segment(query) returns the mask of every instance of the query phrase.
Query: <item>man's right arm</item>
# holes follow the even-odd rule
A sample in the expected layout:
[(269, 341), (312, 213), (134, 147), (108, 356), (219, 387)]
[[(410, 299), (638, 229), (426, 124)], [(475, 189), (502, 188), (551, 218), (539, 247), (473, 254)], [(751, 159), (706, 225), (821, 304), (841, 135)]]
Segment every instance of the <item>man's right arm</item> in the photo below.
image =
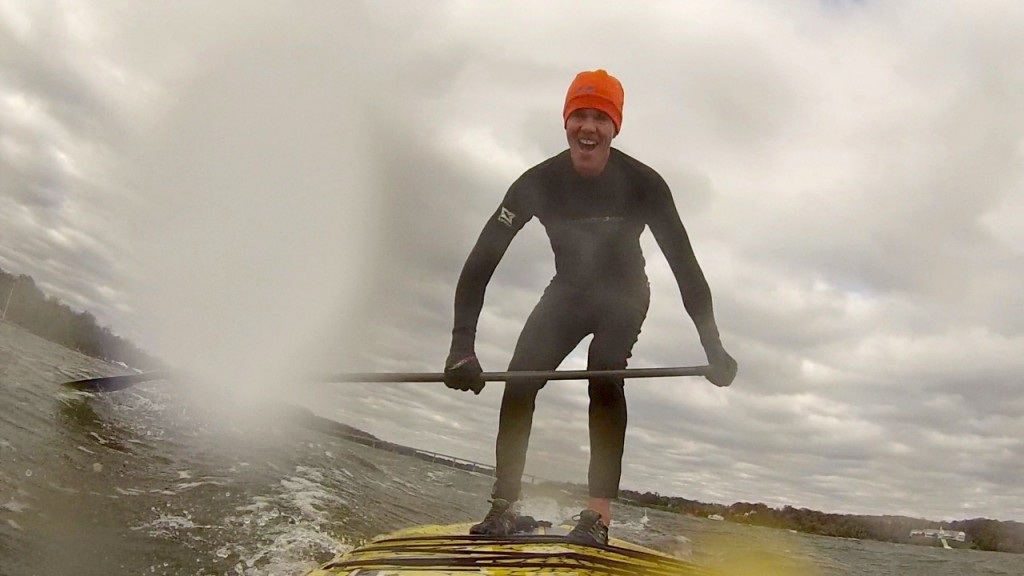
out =
[(447, 366), (465, 357), (474, 355), (474, 348), (477, 325), (484, 301), (486, 288), (496, 268), (514, 237), (533, 216), (535, 181), (536, 170), (528, 170), (511, 185), (498, 208), (487, 221), (464, 265), (458, 281), (455, 297), (451, 352)]
[(487, 285), (517, 231), (502, 224), (497, 220), (501, 207), (499, 212), (487, 222), (465, 263), (459, 278), (455, 294), (454, 319), (450, 360), (456, 362), (462, 359), (453, 357), (461, 354), (463, 357), (473, 355), (477, 325), (483, 304)]
[(448, 387), (463, 390), (473, 390), (476, 394), (482, 390), (484, 383), (480, 375), (482, 371), (475, 354), (475, 339), (477, 326), (484, 300), (486, 288), (497, 266), (515, 235), (532, 216), (528, 201), (522, 183), (526, 179), (525, 175), (511, 187), (502, 203), (486, 224), (464, 265), (456, 288), (451, 348), (445, 364), (445, 382)]

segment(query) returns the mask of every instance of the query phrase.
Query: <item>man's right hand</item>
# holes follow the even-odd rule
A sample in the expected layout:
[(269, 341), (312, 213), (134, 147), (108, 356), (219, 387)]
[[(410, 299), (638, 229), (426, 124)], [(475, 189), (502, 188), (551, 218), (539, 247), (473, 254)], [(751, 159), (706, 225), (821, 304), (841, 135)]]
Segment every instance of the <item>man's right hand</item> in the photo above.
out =
[(486, 384), (482, 377), (482, 369), (474, 353), (469, 355), (461, 358), (449, 357), (444, 370), (444, 382), (447, 387), (464, 391), (472, 390), (475, 394), (479, 394)]

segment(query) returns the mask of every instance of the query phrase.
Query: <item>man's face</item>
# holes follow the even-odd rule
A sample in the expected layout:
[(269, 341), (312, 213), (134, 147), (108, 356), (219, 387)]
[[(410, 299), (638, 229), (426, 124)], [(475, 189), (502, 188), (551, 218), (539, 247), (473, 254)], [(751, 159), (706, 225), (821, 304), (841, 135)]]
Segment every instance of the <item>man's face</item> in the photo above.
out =
[(607, 163), (610, 153), (610, 145), (616, 134), (615, 124), (608, 115), (601, 111), (589, 108), (573, 110), (568, 119), (565, 128), (571, 157), (575, 170), (583, 177), (596, 177), (602, 173)]

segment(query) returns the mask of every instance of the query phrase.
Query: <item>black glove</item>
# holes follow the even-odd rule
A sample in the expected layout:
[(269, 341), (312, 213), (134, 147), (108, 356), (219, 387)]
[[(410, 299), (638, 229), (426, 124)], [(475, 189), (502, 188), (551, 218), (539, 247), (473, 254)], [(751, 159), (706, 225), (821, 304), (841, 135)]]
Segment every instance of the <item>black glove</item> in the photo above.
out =
[(463, 391), (472, 390), (475, 394), (479, 394), (486, 384), (481, 375), (483, 371), (475, 354), (464, 355), (452, 353), (448, 358), (444, 372), (444, 382), (447, 387)]
[(728, 353), (720, 343), (705, 348), (710, 369), (705, 376), (707, 380), (719, 387), (727, 387), (732, 383), (736, 375), (738, 368), (737, 362)]

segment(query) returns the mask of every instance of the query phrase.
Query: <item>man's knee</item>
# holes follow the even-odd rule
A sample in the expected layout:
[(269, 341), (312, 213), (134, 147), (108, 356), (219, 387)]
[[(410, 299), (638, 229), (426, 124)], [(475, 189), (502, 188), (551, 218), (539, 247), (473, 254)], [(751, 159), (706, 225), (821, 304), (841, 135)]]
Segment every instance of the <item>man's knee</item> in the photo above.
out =
[(589, 384), (588, 391), (590, 399), (592, 405), (598, 405), (608, 407), (613, 407), (625, 404), (624, 387), (624, 383), (622, 379), (592, 379)]
[(531, 380), (513, 380), (505, 383), (503, 395), (503, 403), (512, 403), (521, 404), (534, 402), (538, 393), (544, 386), (546, 382), (542, 380)]

